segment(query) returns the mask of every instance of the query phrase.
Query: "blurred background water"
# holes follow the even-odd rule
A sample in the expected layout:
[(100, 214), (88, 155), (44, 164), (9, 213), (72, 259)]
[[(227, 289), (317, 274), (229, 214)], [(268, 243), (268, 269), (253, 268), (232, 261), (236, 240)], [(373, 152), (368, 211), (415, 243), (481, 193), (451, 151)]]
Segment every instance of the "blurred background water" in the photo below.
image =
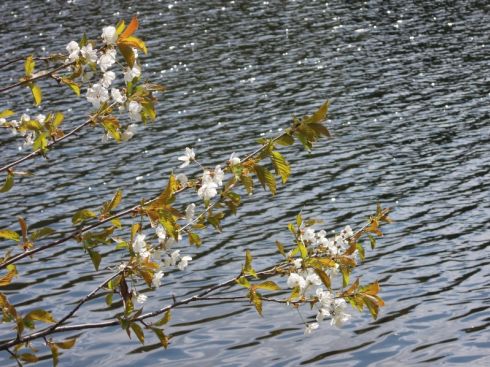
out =
[[(71, 216), (80, 206), (96, 208), (118, 188), (123, 189), (127, 206), (160, 191), (186, 145), (194, 147), (201, 162), (212, 165), (225, 161), (231, 152), (247, 153), (260, 133), (270, 137), (289, 124), (292, 115), (310, 113), (326, 99), (333, 101), (328, 124), (335, 138), (320, 142), (310, 155), (295, 145), (284, 153), (293, 166), (293, 175), (272, 201), (263, 190), (245, 200), (237, 216), (226, 219), (222, 234), (207, 234), (200, 249), (182, 247), (195, 258), (188, 270), (167, 275), (158, 294), (148, 303), (148, 309), (185, 296), (215, 282), (235, 276), (241, 265), (246, 247), (252, 249), (257, 269), (277, 261), (274, 240), (288, 241), (286, 225), (301, 209), (306, 216), (325, 219), (327, 230), (362, 224), (377, 202), (393, 207), (396, 223), (385, 227), (385, 236), (358, 271), (366, 282), (379, 278), (386, 305), (377, 321), (356, 313), (351, 323), (339, 330), (326, 326), (306, 338), (298, 314), (282, 305), (265, 305), (263, 319), (247, 304), (190, 305), (175, 311), (168, 331), (174, 336), (168, 350), (162, 350), (151, 337), (143, 348), (117, 328), (82, 332), (75, 348), (61, 355), (61, 366), (156, 366), (171, 363), (181, 366), (319, 365), (368, 366), (470, 364), (477, 366), (489, 365), (489, 207), (489, 60), (490, 4), (486, 1), (216, 1), (5, 1), (0, 4), (0, 41), (3, 59), (64, 50), (69, 40), (79, 40), (83, 32), (98, 38), (103, 26), (137, 15), (141, 23), (141, 35), (151, 51), (142, 59), (145, 76), (166, 85), (169, 91), (160, 97), (157, 123), (138, 128), (137, 135), (127, 144), (102, 143), (100, 129), (92, 129), (49, 153), (49, 161), (38, 159), (18, 168), (34, 170), (35, 176), (18, 180), (13, 190), (0, 198), (0, 228), (16, 228), (16, 215), (68, 232)], [(62, 315), (106, 276), (108, 270), (94, 276), (90, 260), (73, 241), (18, 266), (22, 274), (5, 292), (18, 307), (27, 310), (39, 302), (56, 315)], [(50, 83), (42, 83), (46, 105), (66, 113), (66, 127), (77, 125), (90, 109), (84, 98), (77, 100), (67, 88), (49, 88)], [(29, 91), (19, 89), (1, 97), (0, 107), (36, 115)], [(78, 323), (111, 317), (101, 297), (78, 314)], [(5, 131), (0, 131), (2, 164), (18, 156), (19, 141)], [(22, 64), (0, 70), (1, 86), (14, 81), (22, 72)], [(103, 267), (119, 261), (119, 254), (105, 255)], [(39, 366), (51, 365), (47, 351), (41, 350)], [(2, 352), (0, 365), (16, 365)], [(8, 245), (4, 240), (0, 245), (3, 252)], [(1, 328), (4, 339), (9, 329)], [(185, 196), (183, 204), (195, 198)]]

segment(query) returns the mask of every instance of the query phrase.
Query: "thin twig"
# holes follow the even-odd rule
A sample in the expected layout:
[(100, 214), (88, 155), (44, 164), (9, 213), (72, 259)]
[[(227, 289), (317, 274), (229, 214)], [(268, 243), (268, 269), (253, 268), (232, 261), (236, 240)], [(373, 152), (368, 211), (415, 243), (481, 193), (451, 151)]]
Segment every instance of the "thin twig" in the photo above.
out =
[(23, 80), (20, 81), (11, 85), (1, 88), (0, 89), (0, 93), (6, 92), (19, 86), (25, 85), (35, 81), (49, 77), (51, 77), (57, 72), (73, 65), (74, 65), (75, 62), (70, 62), (72, 63), (63, 64), (50, 71), (42, 71), (35, 74), (38, 74), (31, 78)]
[[(27, 342), (55, 333), (89, 329), (100, 328), (119, 325), (119, 320), (112, 320), (96, 323), (90, 323), (61, 326), (60, 322), (53, 326), (25, 336), (7, 341), (0, 344), (0, 350), (6, 350), (15, 345)], [(146, 319), (160, 315), (171, 309), (197, 301), (216, 290), (230, 286), (235, 284), (238, 278), (239, 278), (243, 275), (240, 275), (233, 278), (209, 287), (198, 294), (170, 304), (152, 312), (147, 313), (131, 320), (133, 322), (140, 322)], [(115, 274), (98, 287), (78, 303), (74, 310), (68, 314), (68, 318), (76, 312), (82, 304), (86, 302), (91, 297), (108, 282), (119, 274)], [(284, 264), (270, 268), (268, 268), (260, 272), (257, 272), (257, 276), (269, 275), (279, 270)], [(64, 322), (67, 319), (65, 315)]]
[[(58, 139), (55, 139), (48, 144), (46, 148), (48, 149), (60, 142), (75, 134), (80, 130), (89, 124), (95, 121), (98, 117), (102, 115), (117, 103), (113, 103), (102, 111), (93, 116), (91, 116), (88, 120), (81, 124), (76, 127), (69, 132)], [(5, 171), (17, 165), (42, 153), (42, 149), (38, 149), (34, 151), (23, 157), (4, 166), (0, 168), (0, 172)]]
[[(114, 219), (123, 217), (139, 210), (144, 206), (150, 205), (153, 202), (159, 198), (157, 197), (141, 205), (137, 205), (121, 211), (105, 219), (77, 230), (73, 232), (69, 235), (63, 238), (48, 244), (24, 252), (4, 260), (0, 265), (0, 269), (6, 268), (8, 265), (39, 252), (53, 247), (71, 240), (90, 230), (100, 226)], [(203, 216), (218, 203), (220, 199), (219, 199), (210, 205), (191, 222), (182, 227), (177, 231), (181, 232), (194, 223)], [(268, 145), (264, 145), (255, 151), (247, 156), (244, 160), (245, 161), (260, 153)], [(19, 162), (17, 161), (0, 169), (0, 173), (3, 170), (11, 167)], [(173, 193), (176, 194), (188, 189), (185, 187)], [(34, 152), (29, 155), (23, 158), (24, 161), (29, 158)], [(275, 141), (285, 134), (285, 132), (273, 140)], [(234, 187), (234, 183), (227, 188), (228, 190)]]

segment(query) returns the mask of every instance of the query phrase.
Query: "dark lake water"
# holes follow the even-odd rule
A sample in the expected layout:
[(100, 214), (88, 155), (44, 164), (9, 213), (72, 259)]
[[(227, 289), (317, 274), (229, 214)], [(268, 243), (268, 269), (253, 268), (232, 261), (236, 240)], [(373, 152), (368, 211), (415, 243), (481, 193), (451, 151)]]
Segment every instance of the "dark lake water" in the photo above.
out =
[[(162, 350), (151, 338), (143, 349), (118, 328), (83, 332), (75, 349), (62, 354), (60, 366), (196, 366), (293, 366), (302, 365), (375, 366), (469, 364), (475, 366), (490, 366), (490, 273), (489, 269), (490, 183), (490, 82), (488, 68), (490, 61), (490, 4), (486, 1), (214, 1), (5, 1), (0, 4), (1, 59), (48, 51), (63, 51), (69, 40), (79, 39), (84, 31), (97, 38), (104, 26), (137, 13), (151, 53), (144, 59), (146, 75), (168, 86), (168, 91), (161, 99), (157, 123), (142, 128), (128, 144), (101, 143), (101, 130), (91, 128), (78, 139), (65, 143), (49, 154), (50, 162), (39, 159), (18, 169), (33, 169), (35, 176), (21, 179), (11, 192), (0, 197), (0, 228), (16, 228), (17, 215), (68, 232), (71, 215), (81, 206), (96, 208), (118, 188), (124, 189), (126, 206), (158, 193), (186, 146), (193, 146), (202, 162), (216, 164), (225, 160), (231, 152), (247, 153), (261, 132), (268, 136), (288, 125), (291, 115), (309, 113), (327, 99), (332, 101), (329, 125), (335, 138), (319, 143), (311, 155), (296, 146), (285, 151), (293, 167), (293, 176), (272, 201), (264, 191), (247, 198), (237, 217), (229, 217), (221, 235), (208, 234), (201, 249), (183, 248), (195, 258), (187, 271), (170, 274), (149, 308), (189, 295), (205, 286), (235, 276), (242, 262), (245, 248), (251, 248), (259, 268), (277, 261), (274, 240), (288, 241), (286, 224), (300, 211), (312, 217), (325, 219), (327, 230), (363, 223), (378, 201), (393, 208), (394, 224), (385, 227), (385, 236), (357, 272), (364, 274), (363, 282), (379, 278), (386, 305), (377, 321), (356, 313), (351, 323), (340, 329), (325, 327), (306, 338), (297, 313), (281, 305), (265, 305), (263, 319), (248, 304), (222, 303), (209, 308), (199, 304), (175, 310), (169, 330), (174, 336), (169, 350)], [(26, 311), (39, 302), (59, 316), (67, 312), (76, 300), (88, 293), (109, 271), (93, 275), (89, 258), (74, 241), (18, 266), (22, 274), (7, 291), (10, 300)], [(48, 87), (45, 83), (45, 101), (66, 113), (68, 126), (75, 126), (89, 109), (85, 99), (75, 100), (71, 92)], [(28, 90), (20, 89), (0, 98), (0, 109), (8, 107), (21, 111), (32, 104)], [(87, 305), (76, 321), (87, 322), (111, 317), (101, 297)], [(0, 130), (2, 164), (18, 155), (18, 141)], [(1, 86), (18, 77), (21, 66), (0, 70)], [(106, 266), (119, 260), (118, 255), (107, 255), (102, 262)], [(0, 365), (14, 365), (5, 352), (0, 355)], [(47, 359), (37, 365), (51, 365)]]

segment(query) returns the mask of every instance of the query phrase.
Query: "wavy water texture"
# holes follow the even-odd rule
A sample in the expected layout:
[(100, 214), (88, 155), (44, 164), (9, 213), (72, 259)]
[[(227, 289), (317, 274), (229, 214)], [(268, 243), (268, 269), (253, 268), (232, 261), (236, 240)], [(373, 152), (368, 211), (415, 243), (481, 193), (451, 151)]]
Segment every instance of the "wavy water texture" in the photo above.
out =
[[(129, 144), (102, 143), (100, 129), (88, 129), (80, 137), (49, 152), (49, 161), (39, 159), (20, 168), (35, 170), (35, 176), (20, 179), (12, 191), (0, 198), (0, 228), (15, 228), (17, 215), (66, 231), (70, 229), (70, 216), (81, 206), (95, 208), (121, 187), (128, 205), (158, 193), (186, 146), (193, 146), (202, 162), (211, 165), (224, 161), (231, 152), (247, 153), (261, 132), (269, 137), (288, 125), (291, 116), (310, 112), (326, 99), (332, 99), (329, 125), (335, 138), (320, 143), (311, 155), (294, 146), (285, 153), (293, 167), (293, 175), (272, 201), (264, 191), (245, 199), (238, 216), (225, 220), (223, 234), (207, 235), (202, 249), (183, 248), (195, 258), (187, 271), (167, 275), (157, 297), (149, 301), (148, 309), (192, 293), (205, 286), (235, 276), (242, 263), (245, 248), (252, 249), (258, 269), (277, 260), (273, 240), (288, 241), (286, 225), (300, 209), (305, 215), (324, 219), (328, 230), (361, 223), (377, 201), (394, 208), (396, 223), (387, 227), (385, 236), (363, 266), (364, 281), (380, 278), (386, 305), (375, 322), (367, 314), (355, 316), (351, 324), (337, 331), (326, 325), (307, 338), (296, 312), (281, 305), (265, 305), (263, 319), (247, 304), (215, 303), (213, 307), (190, 305), (175, 311), (168, 331), (174, 335), (169, 350), (162, 350), (151, 337), (143, 347), (116, 328), (82, 332), (76, 347), (60, 356), (62, 366), (158, 366), (171, 363), (181, 366), (320, 365), (361, 366), (468, 364), (490, 366), (488, 330), (490, 317), (489, 272), (490, 175), (489, 140), (489, 5), (484, 1), (433, 2), (411, 1), (269, 1), (85, 1), (52, 2), (7, 0), (0, 3), (0, 38), (3, 59), (62, 50), (71, 39), (80, 39), (83, 32), (98, 37), (102, 27), (137, 13), (150, 53), (144, 60), (145, 75), (169, 87), (161, 99), (158, 122), (140, 128)], [(33, 259), (27, 259), (18, 267), (22, 275), (5, 291), (11, 301), (27, 310), (39, 301), (56, 315), (63, 315), (109, 273), (93, 274), (89, 258), (73, 241)], [(48, 88), (48, 82), (42, 83), (46, 104), (65, 112), (67, 126), (76, 126), (90, 109), (84, 98), (76, 102), (68, 88)], [(79, 322), (108, 319), (114, 311), (99, 297), (78, 314)], [(28, 90), (20, 89), (1, 99), (0, 107), (22, 111), (33, 104)], [(19, 142), (6, 131), (0, 131), (2, 164), (17, 156)], [(0, 71), (1, 85), (14, 81), (23, 65), (13, 65)], [(102, 267), (118, 262), (120, 254), (105, 255)], [(14, 365), (6, 354), (0, 354), (0, 365)], [(38, 366), (51, 365), (47, 351)], [(12, 331), (1, 327), (2, 340)]]

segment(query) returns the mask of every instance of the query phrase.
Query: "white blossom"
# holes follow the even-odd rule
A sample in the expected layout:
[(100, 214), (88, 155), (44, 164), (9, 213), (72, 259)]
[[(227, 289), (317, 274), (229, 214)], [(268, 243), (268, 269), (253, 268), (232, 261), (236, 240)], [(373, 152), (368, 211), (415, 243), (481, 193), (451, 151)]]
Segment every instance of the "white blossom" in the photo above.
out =
[(291, 273), (288, 278), (287, 283), (288, 287), (291, 288), (299, 287), (301, 291), (305, 289), (306, 287), (306, 281), (302, 276), (297, 273)]
[(192, 203), (188, 205), (185, 210), (186, 221), (189, 223), (191, 223), (193, 219), (195, 212), (196, 205), (193, 203)]
[(190, 161), (196, 160), (195, 159), (195, 153), (193, 149), (191, 148), (186, 147), (185, 150), (185, 155), (183, 156), (178, 157), (177, 159), (183, 162), (180, 167), (181, 168), (183, 168), (189, 165)]
[(146, 295), (142, 294), (138, 294), (136, 300), (136, 301), (138, 304), (142, 304), (146, 302), (148, 297)]
[(149, 253), (147, 249), (147, 245), (145, 241), (145, 235), (143, 234), (137, 234), (133, 242), (132, 246), (135, 253), (139, 254), (139, 256), (144, 258), (149, 257)]
[(131, 69), (127, 68), (124, 74), (124, 79), (126, 83), (132, 82), (133, 79), (141, 76), (141, 67), (138, 65), (136, 64), (135, 63)]
[(130, 119), (134, 121), (141, 121), (141, 113), (142, 107), (139, 103), (135, 101), (131, 101), (129, 104), (128, 109)]
[(101, 36), (103, 40), (104, 43), (108, 45), (115, 45), (118, 37), (118, 35), (114, 26), (108, 26), (103, 28), (103, 32)]
[(0, 125), (5, 125), (7, 122), (8, 121), (4, 118), (0, 118)]
[(302, 265), (303, 260), (300, 258), (298, 258), (294, 260), (293, 263), (296, 269), (300, 269)]
[(183, 256), (178, 264), (179, 271), (180, 270), (182, 271), (188, 266), (188, 262), (192, 260), (192, 257), (188, 256)]
[(224, 173), (220, 165), (217, 165), (215, 168), (213, 177), (213, 181), (217, 184), (218, 188), (222, 186), (222, 182), (224, 178)]
[(109, 88), (112, 83), (116, 77), (115, 73), (112, 71), (106, 71), (103, 75), (101, 80), (100, 81), (100, 85), (101, 83), (104, 88)]
[(321, 322), (323, 321), (325, 317), (327, 317), (331, 316), (330, 312), (328, 308), (320, 308), (318, 312), (317, 311), (316, 320), (317, 322)]
[(153, 287), (158, 288), (161, 284), (161, 280), (164, 275), (165, 274), (161, 271), (159, 271), (153, 275), (152, 283)]
[(117, 103), (123, 104), (126, 100), (126, 95), (122, 94), (120, 90), (116, 88), (112, 88), (111, 91), (111, 93), (112, 99)]
[(33, 131), (29, 131), (25, 134), (24, 139), (24, 141), (23, 146), (25, 147), (33, 145), (34, 141), (34, 133)]
[(91, 43), (86, 44), (88, 45), (82, 47), (80, 51), (81, 51), (82, 58), (83, 56), (87, 62), (93, 63), (97, 62), (97, 51), (93, 49), (93, 47)]
[(175, 238), (171, 237), (168, 237), (164, 243), (164, 246), (167, 250), (171, 248), (176, 242), (182, 240), (182, 237), (180, 233), (179, 233), (176, 241)]
[(102, 72), (104, 72), (108, 70), (116, 61), (116, 51), (113, 49), (109, 49), (102, 55), (101, 55), (97, 62)]
[(314, 330), (318, 329), (319, 325), (317, 322), (312, 322), (314, 323), (307, 324), (305, 329), (304, 334), (307, 335), (311, 334)]
[(341, 234), (346, 240), (354, 235), (352, 228), (348, 225), (342, 230)]
[(331, 321), (331, 325), (334, 325), (338, 327), (342, 326), (345, 323), (351, 318), (351, 315), (346, 313), (345, 312), (346, 303), (344, 299), (336, 299), (333, 304), (332, 307), (331, 315), (332, 317)]
[(164, 265), (167, 267), (171, 266), (175, 266), (180, 259), (180, 250), (176, 250), (172, 252), (170, 256), (166, 255), (164, 261)]
[(156, 234), (159, 240), (160, 244), (164, 243), (167, 237), (166, 235), (166, 231), (165, 230), (161, 224), (159, 224), (155, 229)]
[(80, 50), (78, 43), (74, 41), (70, 41), (66, 47), (66, 49), (69, 53), (68, 60), (69, 62), (73, 62), (77, 60), (79, 56)]
[(237, 156), (235, 152), (233, 152), (230, 156), (229, 161), (232, 166), (235, 165), (240, 164), (241, 162), (240, 158)]
[(310, 227), (306, 227), (303, 231), (301, 237), (303, 241), (315, 242), (315, 233), (314, 229)]
[(202, 178), (201, 186), (198, 191), (198, 196), (202, 199), (207, 200), (205, 201), (209, 200), (217, 195), (217, 189), (218, 185), (214, 182), (212, 177), (211, 176), (209, 171), (205, 171)]
[(93, 84), (92, 87), (87, 90), (86, 98), (95, 108), (99, 108), (102, 103), (107, 101), (108, 99), (109, 101), (109, 94), (106, 88), (99, 84)]
[(322, 282), (319, 276), (315, 273), (313, 269), (309, 268), (308, 268), (306, 272), (306, 276), (304, 276), (306, 283), (306, 287), (304, 288), (308, 288), (309, 285), (314, 285), (318, 286), (322, 284)]
[(121, 140), (123, 141), (127, 141), (131, 139), (135, 134), (137, 125), (135, 124), (130, 124), (126, 129), (121, 135)]
[(43, 124), (46, 119), (46, 116), (43, 114), (39, 114), (36, 116), (36, 120), (42, 124)]

